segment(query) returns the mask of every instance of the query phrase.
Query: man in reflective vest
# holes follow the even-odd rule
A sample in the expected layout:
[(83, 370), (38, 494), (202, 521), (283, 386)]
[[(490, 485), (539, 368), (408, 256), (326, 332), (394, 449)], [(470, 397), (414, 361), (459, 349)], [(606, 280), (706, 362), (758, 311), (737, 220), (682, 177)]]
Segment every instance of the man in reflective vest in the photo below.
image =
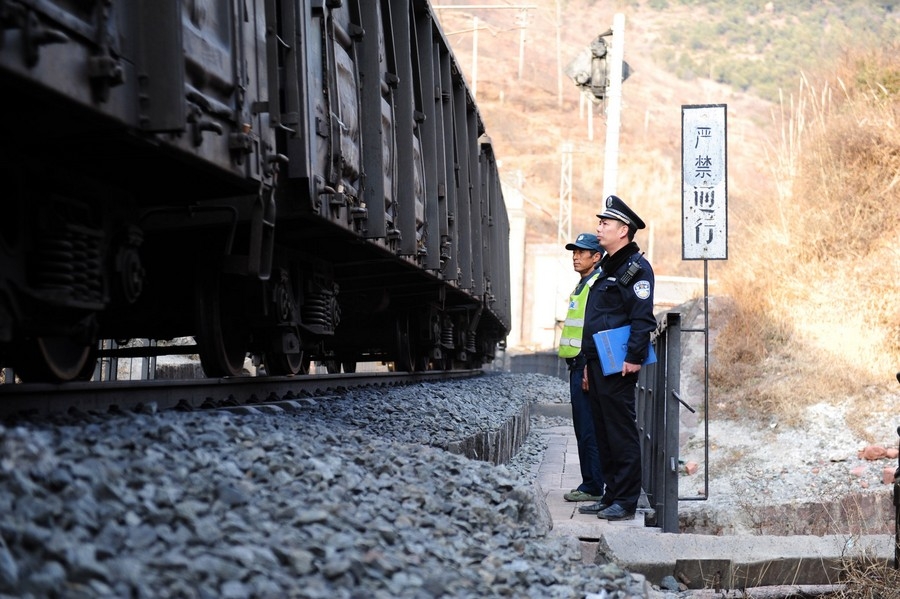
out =
[(573, 268), (582, 277), (570, 297), (566, 319), (563, 326), (559, 346), (559, 356), (565, 359), (568, 367), (573, 423), (576, 437), (582, 480), (580, 486), (563, 495), (566, 501), (599, 501), (604, 491), (604, 480), (600, 465), (600, 459), (589, 396), (583, 385), (583, 373), (586, 361), (581, 350), (586, 302), (591, 286), (600, 274), (596, 269), (603, 254), (596, 235), (589, 233), (580, 233), (574, 242), (566, 245), (566, 249), (573, 251)]

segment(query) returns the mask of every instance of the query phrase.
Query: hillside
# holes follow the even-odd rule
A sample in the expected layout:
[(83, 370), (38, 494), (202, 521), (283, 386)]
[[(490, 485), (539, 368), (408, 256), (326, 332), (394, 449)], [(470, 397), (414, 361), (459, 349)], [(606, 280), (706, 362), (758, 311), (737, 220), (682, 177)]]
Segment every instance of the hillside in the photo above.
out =
[[(890, 3), (879, 3), (877, 8), (865, 1), (768, 3), (739, 0), (624, 1), (608, 0), (535, 0), (526, 4), (500, 3), (485, 4), (470, 0), (448, 0), (435, 4), (437, 14), (470, 84), (477, 90), (477, 102), (507, 181), (518, 181), (527, 198), (528, 242), (556, 242), (564, 144), (572, 144), (572, 230), (593, 230), (602, 196), (606, 130), (604, 107), (594, 104), (593, 133), (589, 132), (588, 104), (564, 72), (570, 63), (588, 49), (592, 40), (611, 27), (616, 12), (625, 15), (625, 60), (631, 72), (623, 87), (617, 191), (650, 225), (639, 244), (650, 253), (658, 273), (672, 275), (702, 276), (702, 264), (681, 261), (681, 106), (689, 104), (727, 104), (730, 237), (741, 233), (740, 216), (756, 197), (776, 194), (771, 151), (780, 141), (784, 106), (775, 101), (781, 93), (788, 107), (805, 71), (827, 70), (842, 54), (843, 42), (893, 35), (899, 23)], [(509, 5), (510, 9), (464, 7)]]
[[(637, 10), (609, 1), (569, 1), (560, 14), (559, 63), (556, 50), (556, 6), (554, 0), (537, 0), (529, 14), (519, 79), (520, 33), (515, 27), (517, 11), (438, 10), (447, 35), (470, 82), (476, 86), (478, 104), (507, 180), (518, 182), (527, 199), (528, 242), (556, 242), (564, 143), (572, 146), (572, 230), (593, 230), (602, 199), (606, 127), (603, 107), (585, 102), (571, 79), (557, 73), (583, 52), (597, 35), (611, 26), (615, 12), (625, 13), (625, 59), (631, 71), (623, 87), (617, 193), (639, 212), (650, 227), (639, 242), (646, 250), (652, 242), (654, 266), (661, 274), (703, 276), (701, 264), (681, 261), (681, 153), (680, 142), (681, 106), (687, 104), (728, 104), (729, 202), (761, 193), (770, 193), (765, 156), (766, 132), (772, 129), (772, 103), (707, 80), (683, 81), (656, 64), (651, 56), (659, 35), (661, 15), (649, 9)], [(473, 14), (479, 15), (478, 57), (477, 78), (472, 77), (472, 38)], [(586, 110), (594, 109), (592, 140)]]
[[(593, 230), (602, 197), (606, 126), (601, 107), (595, 107), (593, 138), (589, 134), (585, 107), (573, 82), (559, 73), (622, 13), (625, 17), (624, 48), (631, 74), (624, 83), (616, 192), (649, 223), (636, 240), (648, 253), (658, 275), (704, 276), (702, 261), (681, 261), (681, 105), (727, 104), (729, 260), (709, 262), (709, 276), (717, 282), (712, 292), (729, 298), (712, 317), (721, 328), (711, 360), (711, 382), (722, 412), (765, 418), (776, 412), (793, 419), (818, 400), (845, 402), (850, 426), (863, 431), (867, 417), (896, 413), (896, 372), (900, 366), (900, 255), (895, 244), (900, 235), (900, 49), (896, 3), (850, 0), (753, 3), (742, 0), (568, 0), (533, 0), (524, 29), (518, 26), (521, 9), (436, 9), (476, 97), (507, 181), (516, 181), (527, 198), (528, 243), (556, 243), (563, 144), (572, 143), (573, 231)], [(472, 29), (478, 24), (477, 53)]]

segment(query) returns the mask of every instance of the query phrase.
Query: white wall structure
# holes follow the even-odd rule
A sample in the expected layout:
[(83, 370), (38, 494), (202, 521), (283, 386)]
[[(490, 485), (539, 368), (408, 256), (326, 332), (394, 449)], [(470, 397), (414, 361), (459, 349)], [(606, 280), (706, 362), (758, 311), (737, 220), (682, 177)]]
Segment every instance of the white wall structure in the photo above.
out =
[(577, 281), (577, 276), (572, 267), (571, 252), (565, 249), (564, 244), (526, 244), (527, 221), (524, 206), (529, 200), (522, 191), (521, 174), (503, 180), (503, 194), (510, 226), (509, 243), (511, 329), (507, 337), (507, 347), (529, 351), (550, 349), (557, 346), (561, 323), (565, 316), (569, 293)]
[(523, 321), (523, 293), (525, 266), (525, 257), (526, 247), (525, 242), (526, 216), (524, 208), (524, 197), (519, 186), (503, 181), (503, 194), (510, 226), (509, 241), (511, 329), (507, 337), (507, 347), (517, 347), (522, 343)]
[(525, 281), (523, 313), (523, 333), (521, 343), (522, 348), (537, 350), (545, 350), (557, 347), (561, 324), (565, 317), (569, 295), (577, 282), (578, 277), (573, 268), (571, 251), (566, 250), (563, 244), (529, 244), (526, 248)]

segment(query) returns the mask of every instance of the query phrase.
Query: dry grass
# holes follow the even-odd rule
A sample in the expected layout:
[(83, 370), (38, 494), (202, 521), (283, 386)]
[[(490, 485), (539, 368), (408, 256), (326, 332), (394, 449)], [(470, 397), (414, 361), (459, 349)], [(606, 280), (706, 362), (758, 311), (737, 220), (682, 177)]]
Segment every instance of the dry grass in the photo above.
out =
[(876, 560), (862, 560), (848, 566), (844, 574), (845, 581), (843, 589), (830, 596), (836, 599), (900, 599), (900, 571)]
[(775, 410), (789, 418), (811, 403), (832, 399), (853, 402), (861, 416), (857, 426), (864, 428), (866, 415), (883, 410), (886, 398), (897, 397), (894, 374), (900, 367), (900, 249), (900, 131), (897, 117), (900, 110), (900, 70), (896, 65), (900, 47), (849, 58), (837, 71), (816, 81), (804, 77), (797, 93), (786, 99), (773, 117), (780, 125), (780, 136), (770, 144), (768, 155), (777, 193), (737, 207), (733, 213), (740, 232), (736, 237), (734, 257), (721, 275), (718, 292), (733, 299), (719, 316), (724, 324), (717, 338), (711, 379), (720, 393), (727, 393), (745, 414)]

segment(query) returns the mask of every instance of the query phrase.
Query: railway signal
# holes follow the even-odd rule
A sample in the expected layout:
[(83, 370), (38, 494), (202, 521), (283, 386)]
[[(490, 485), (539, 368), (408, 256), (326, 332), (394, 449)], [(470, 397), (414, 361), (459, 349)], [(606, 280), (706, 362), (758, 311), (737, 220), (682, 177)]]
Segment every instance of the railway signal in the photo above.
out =
[[(611, 86), (612, 65), (610, 51), (610, 43), (605, 39), (613, 36), (614, 30), (611, 28), (605, 32), (600, 34), (591, 43), (588, 50), (574, 62), (571, 75), (576, 85), (592, 95), (597, 102), (603, 102), (608, 96)], [(622, 61), (621, 83), (625, 81), (630, 74), (630, 67), (626, 62)]]

